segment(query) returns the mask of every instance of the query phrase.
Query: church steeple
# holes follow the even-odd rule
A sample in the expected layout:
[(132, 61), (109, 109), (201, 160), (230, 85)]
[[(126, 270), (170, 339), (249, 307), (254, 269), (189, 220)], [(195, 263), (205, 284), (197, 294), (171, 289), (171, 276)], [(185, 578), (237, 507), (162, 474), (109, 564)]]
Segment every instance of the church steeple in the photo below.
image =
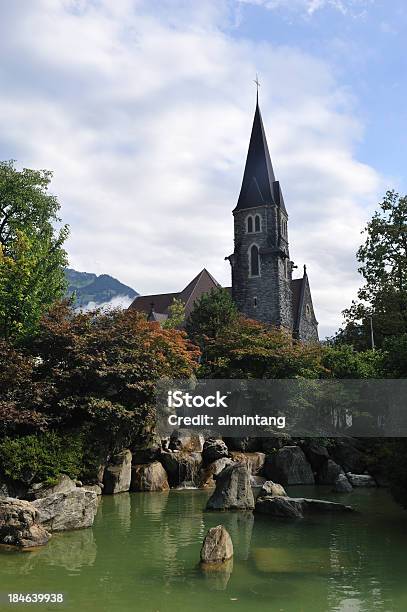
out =
[(280, 191), (278, 184), (275, 178), (260, 110), (257, 95), (255, 112), (247, 157), (245, 167), (241, 189), (236, 208), (235, 210), (239, 209), (252, 208), (259, 206), (276, 203), (276, 196)]

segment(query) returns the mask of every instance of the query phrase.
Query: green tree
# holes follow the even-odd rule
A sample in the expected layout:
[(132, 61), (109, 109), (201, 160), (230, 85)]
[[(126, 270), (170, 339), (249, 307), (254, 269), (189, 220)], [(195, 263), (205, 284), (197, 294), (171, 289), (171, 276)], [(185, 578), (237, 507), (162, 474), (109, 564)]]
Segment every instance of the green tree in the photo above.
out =
[(183, 301), (179, 299), (175, 298), (174, 299), (168, 310), (169, 310), (169, 316), (164, 322), (162, 326), (165, 329), (176, 329), (181, 327), (184, 322), (185, 318), (185, 305)]
[(64, 270), (68, 262), (63, 246), (68, 234), (68, 228), (64, 226), (58, 230), (54, 228), (60, 221), (58, 213), (60, 207), (56, 198), (48, 193), (48, 188), (52, 175), (49, 171), (24, 169), (19, 172), (12, 162), (0, 162), (0, 337), (13, 340), (23, 338), (35, 331), (42, 314), (54, 301), (62, 297), (66, 288)]
[(360, 349), (368, 348), (371, 344), (370, 331), (370, 316), (372, 319), (376, 344), (380, 347), (385, 337), (407, 333), (407, 196), (402, 197), (393, 191), (388, 191), (378, 210), (366, 227), (366, 240), (357, 253), (357, 259), (361, 265), (359, 271), (364, 279), (364, 284), (358, 292), (358, 299), (352, 303), (351, 307), (344, 311), (345, 321), (345, 328), (339, 332), (337, 340), (341, 342), (350, 342)]
[(208, 339), (214, 339), (238, 319), (238, 312), (229, 291), (220, 287), (203, 294), (196, 303), (186, 323), (186, 329), (189, 336), (197, 345), (204, 349)]

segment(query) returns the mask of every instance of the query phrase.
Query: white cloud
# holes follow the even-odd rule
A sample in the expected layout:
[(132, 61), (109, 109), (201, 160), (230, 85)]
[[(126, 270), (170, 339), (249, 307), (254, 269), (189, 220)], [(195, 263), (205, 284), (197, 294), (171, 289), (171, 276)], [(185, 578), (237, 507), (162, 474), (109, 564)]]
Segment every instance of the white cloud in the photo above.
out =
[(0, 157), (16, 157), (21, 165), (55, 169), (53, 188), (63, 205), (62, 214), (73, 230), (68, 247), (72, 268), (111, 274), (142, 293), (180, 290), (205, 265), (220, 282), (229, 284), (230, 271), (223, 257), (233, 250), (232, 210), (238, 196), (254, 108), (253, 75), (258, 71), (261, 77), (261, 103), (272, 156), (284, 192), (290, 218), (291, 254), (298, 263), (307, 262), (318, 316), (324, 332), (339, 326), (341, 310), (349, 304), (358, 284), (354, 254), (360, 241), (359, 233), (383, 184), (374, 170), (355, 159), (354, 149), (364, 130), (354, 115), (352, 96), (336, 82), (328, 64), (296, 49), (231, 37), (227, 3), (202, 0), (198, 3), (164, 2), (154, 12), (149, 2), (131, 1), (39, 0), (31, 5), (19, 0), (4, 8), (0, 30), (0, 51), (7, 60), (3, 67), (0, 104)]
[(375, 0), (237, 0), (238, 3), (243, 4), (262, 6), (267, 9), (272, 10), (282, 9), (292, 12), (301, 12), (311, 16), (322, 9), (333, 9), (338, 11), (344, 15), (359, 16), (364, 15), (367, 7), (372, 4)]

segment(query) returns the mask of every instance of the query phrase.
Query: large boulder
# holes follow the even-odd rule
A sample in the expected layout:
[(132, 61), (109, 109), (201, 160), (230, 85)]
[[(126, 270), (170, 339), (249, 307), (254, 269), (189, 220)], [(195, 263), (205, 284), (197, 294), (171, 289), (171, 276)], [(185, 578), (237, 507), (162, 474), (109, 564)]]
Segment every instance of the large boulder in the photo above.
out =
[(103, 482), (104, 486), (103, 491), (104, 494), (114, 494), (129, 491), (131, 480), (131, 474), (132, 454), (130, 450), (125, 450), (113, 456), (109, 465), (105, 468), (103, 476)]
[(348, 493), (352, 492), (353, 488), (351, 484), (346, 476), (342, 471), (340, 474), (338, 474), (337, 478), (334, 484), (334, 491), (340, 493)]
[(197, 452), (188, 453), (181, 451), (163, 451), (160, 455), (160, 460), (168, 476), (169, 483), (171, 487), (181, 487), (196, 486), (199, 472), (202, 462), (202, 454)]
[(210, 529), (209, 529), (204, 539), (200, 555), (201, 563), (210, 564), (216, 564), (223, 563), (233, 557), (233, 544), (230, 535), (223, 525), (219, 525)]
[(170, 437), (169, 446), (169, 450), (175, 450), (189, 452), (197, 452), (201, 453), (203, 449), (204, 443), (204, 436), (201, 434), (194, 434), (189, 430), (184, 430), (180, 429), (173, 432)]
[(323, 465), (318, 469), (317, 476), (318, 484), (323, 485), (334, 485), (338, 477), (343, 471), (341, 467), (331, 459), (329, 459), (323, 463)]
[(60, 531), (86, 528), (92, 526), (98, 507), (98, 495), (94, 492), (79, 488), (63, 493), (54, 493), (43, 498), (38, 499), (32, 502), (32, 504), (38, 512), (38, 520), (44, 527), (50, 531)]
[(214, 488), (216, 485), (215, 480), (215, 476), (219, 474), (226, 466), (234, 464), (234, 462), (231, 458), (223, 457), (218, 459), (205, 467), (201, 469), (198, 479), (198, 484), (199, 488)]
[(352, 507), (342, 504), (328, 501), (305, 498), (297, 498), (265, 496), (257, 498), (255, 512), (266, 514), (279, 518), (301, 518), (305, 515), (328, 513), (346, 513), (354, 511)]
[(156, 461), (148, 464), (134, 465), (132, 468), (132, 476), (130, 490), (133, 491), (164, 491), (169, 489), (169, 486), (167, 478), (167, 474), (160, 462)]
[(264, 474), (266, 478), (280, 483), (286, 485), (314, 484), (315, 480), (311, 467), (307, 460), (305, 455), (301, 448), (297, 446), (285, 446), (273, 455), (267, 457), (263, 470)]
[(287, 494), (283, 486), (270, 480), (265, 482), (260, 490), (259, 497), (266, 496), (274, 496), (287, 497)]
[(39, 523), (39, 517), (37, 509), (28, 501), (11, 498), (2, 498), (0, 501), (0, 544), (10, 545), (25, 548), (30, 547), (43, 546), (48, 542), (50, 535), (46, 529)]
[(161, 437), (155, 432), (149, 432), (144, 435), (134, 444), (130, 448), (132, 455), (132, 460), (133, 464), (145, 464), (150, 463), (156, 460), (160, 454), (162, 443)]
[(55, 493), (65, 493), (76, 489), (76, 484), (68, 475), (62, 474), (58, 477), (58, 481), (53, 485), (49, 485), (44, 482), (35, 484), (31, 486), (27, 493), (27, 498), (32, 501), (33, 500), (39, 499)]
[(377, 485), (373, 477), (367, 474), (354, 474), (349, 471), (346, 475), (349, 481), (353, 487), (376, 487)]
[(252, 510), (254, 507), (254, 498), (250, 483), (250, 475), (245, 463), (235, 463), (226, 467), (215, 477), (216, 485), (216, 489), (208, 501), (206, 508), (208, 510)]
[(228, 457), (229, 452), (224, 440), (211, 438), (204, 442), (202, 456), (204, 464), (208, 465), (216, 461), (221, 458)]
[(262, 438), (240, 437), (222, 437), (227, 446), (229, 450), (244, 452), (253, 452), (258, 451), (262, 449)]
[(278, 518), (298, 519), (303, 517), (301, 503), (288, 497), (272, 496), (264, 496), (257, 499), (255, 508), (255, 512), (261, 514), (266, 514)]
[(326, 447), (322, 445), (312, 441), (309, 442), (304, 444), (303, 443), (302, 448), (312, 468), (315, 472), (319, 471), (324, 465), (328, 461), (329, 457), (328, 451)]
[(337, 438), (334, 445), (330, 449), (330, 454), (334, 461), (342, 467), (345, 472), (350, 472), (360, 474), (364, 472), (367, 466), (367, 460), (366, 455), (360, 447), (360, 442), (355, 440), (352, 438)]
[(247, 463), (246, 464), (250, 474), (255, 475), (259, 474), (263, 467), (265, 462), (266, 455), (261, 452), (251, 452), (251, 453), (235, 451), (230, 452), (231, 457), (234, 461)]

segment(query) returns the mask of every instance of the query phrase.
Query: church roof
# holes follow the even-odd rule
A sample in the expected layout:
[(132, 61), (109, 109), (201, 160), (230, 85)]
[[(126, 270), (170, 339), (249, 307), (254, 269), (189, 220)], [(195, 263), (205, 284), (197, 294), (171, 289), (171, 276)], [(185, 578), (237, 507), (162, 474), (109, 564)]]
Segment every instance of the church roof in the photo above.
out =
[(250, 140), (241, 189), (237, 205), (235, 210), (239, 209), (252, 208), (260, 205), (275, 203), (280, 206), (285, 210), (284, 203), (279, 183), (275, 178), (260, 110), (257, 98), (255, 113)]
[(175, 299), (181, 300), (185, 305), (185, 313), (187, 317), (190, 313), (196, 300), (200, 298), (205, 293), (212, 289), (220, 286), (214, 277), (204, 268), (182, 291), (174, 293), (162, 294), (157, 294), (137, 297), (130, 306), (130, 308), (140, 312), (150, 313), (154, 313), (154, 320), (158, 320), (157, 317), (160, 314), (168, 315), (168, 309)]

